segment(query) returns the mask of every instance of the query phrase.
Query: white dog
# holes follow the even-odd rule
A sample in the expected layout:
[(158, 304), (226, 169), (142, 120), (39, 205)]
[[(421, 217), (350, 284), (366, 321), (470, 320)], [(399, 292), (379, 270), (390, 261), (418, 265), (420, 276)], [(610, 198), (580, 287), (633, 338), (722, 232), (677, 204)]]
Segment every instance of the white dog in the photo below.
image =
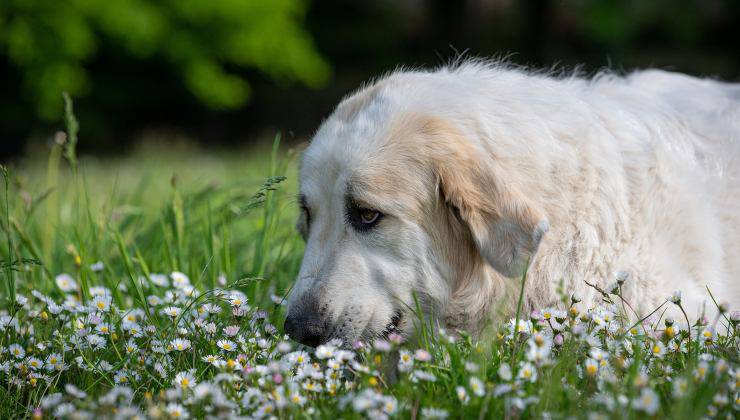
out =
[(591, 79), (536, 74), (493, 63), (471, 61), (433, 71), (399, 71), (384, 77), (345, 99), (320, 128), (303, 156), (300, 173), (301, 230), (307, 242), (300, 274), (290, 294), (285, 330), (295, 339), (312, 346), (333, 338), (370, 340), (393, 331), (413, 335), (415, 302), (446, 327), (478, 333), (495, 312), (512, 317), (523, 272), (529, 262), (524, 310), (557, 303), (557, 288), (582, 295), (585, 305), (597, 304), (601, 295), (584, 281), (606, 288), (618, 270), (630, 273), (622, 295), (639, 312), (646, 315), (675, 290), (683, 291), (683, 307), (695, 318), (708, 300), (707, 286), (718, 300), (738, 305), (740, 296), (740, 86), (655, 70), (635, 72), (623, 78), (606, 73)]

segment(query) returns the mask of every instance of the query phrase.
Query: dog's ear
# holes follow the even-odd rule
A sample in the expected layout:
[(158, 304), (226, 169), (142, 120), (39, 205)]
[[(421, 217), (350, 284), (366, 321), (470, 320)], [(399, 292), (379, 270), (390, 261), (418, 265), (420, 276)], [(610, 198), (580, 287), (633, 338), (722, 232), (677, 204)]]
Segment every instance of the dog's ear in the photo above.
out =
[(514, 278), (522, 276), (527, 264), (535, 254), (542, 238), (549, 228), (548, 220), (542, 212), (533, 206), (525, 195), (517, 190), (515, 186), (506, 183), (504, 174), (499, 174), (494, 164), (483, 159), (480, 153), (455, 132), (447, 132), (440, 141), (445, 141), (444, 145), (437, 144), (436, 150), (447, 150), (445, 154), (435, 153), (434, 169), (444, 201), (457, 218), (469, 228), (475, 244), (481, 255), (492, 267), (505, 276)]

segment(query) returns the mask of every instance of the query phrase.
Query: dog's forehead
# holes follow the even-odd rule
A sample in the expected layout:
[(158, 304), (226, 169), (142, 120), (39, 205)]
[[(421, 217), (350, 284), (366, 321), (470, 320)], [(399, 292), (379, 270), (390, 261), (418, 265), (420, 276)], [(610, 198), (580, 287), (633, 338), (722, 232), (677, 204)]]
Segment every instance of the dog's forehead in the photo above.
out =
[(389, 138), (392, 124), (392, 116), (388, 115), (382, 111), (381, 107), (376, 106), (366, 109), (350, 121), (344, 120), (333, 116), (323, 124), (304, 153), (302, 158), (300, 171), (302, 189), (315, 190), (320, 186), (325, 188), (329, 185), (335, 185), (349, 182), (350, 178), (355, 177), (369, 170), (373, 162), (377, 160)]

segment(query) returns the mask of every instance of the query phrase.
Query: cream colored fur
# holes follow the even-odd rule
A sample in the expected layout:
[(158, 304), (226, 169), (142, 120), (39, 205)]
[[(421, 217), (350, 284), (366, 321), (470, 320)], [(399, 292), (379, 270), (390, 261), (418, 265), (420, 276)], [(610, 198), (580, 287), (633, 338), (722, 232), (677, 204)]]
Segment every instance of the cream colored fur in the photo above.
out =
[[(538, 74), (486, 62), (472, 61), (434, 71), (397, 71), (346, 98), (322, 125), (304, 155), (301, 167), (301, 193), (305, 195), (311, 218), (310, 227), (301, 222), (308, 241), (301, 272), (289, 299), (290, 311), (301, 311), (299, 302), (310, 294), (317, 299), (331, 336), (348, 340), (380, 336), (397, 310), (405, 315), (399, 329), (409, 335), (414, 331), (409, 312), (416, 294), (429, 314), (434, 314), (449, 327), (476, 332), (496, 313), (513, 316), (518, 285), (517, 275), (530, 260), (525, 310), (555, 303), (557, 284), (584, 297), (584, 305), (593, 306), (600, 297), (585, 281), (606, 287), (618, 269), (630, 272), (623, 296), (643, 314), (660, 305), (673, 290), (682, 290), (684, 306), (692, 317), (698, 316), (708, 299), (707, 289), (736, 308), (740, 298), (740, 86), (656, 70), (634, 72), (623, 78), (607, 73), (589, 79)], [(386, 215), (372, 232), (358, 233), (345, 223), (347, 193), (368, 208), (377, 209)]]

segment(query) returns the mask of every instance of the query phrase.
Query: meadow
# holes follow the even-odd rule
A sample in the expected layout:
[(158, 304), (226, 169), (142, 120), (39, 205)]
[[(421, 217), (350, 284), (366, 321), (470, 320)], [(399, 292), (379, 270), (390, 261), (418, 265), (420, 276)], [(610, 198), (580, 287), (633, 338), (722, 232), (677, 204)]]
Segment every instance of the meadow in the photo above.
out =
[(93, 158), (76, 156), (76, 123), (70, 111), (65, 134), (59, 134), (53, 145), (3, 169), (0, 255), (2, 272), (0, 326), (0, 418), (202, 418), (206, 417), (345, 418), (736, 418), (740, 409), (739, 312), (718, 301), (719, 316), (695, 320), (665, 318), (661, 312), (669, 305), (680, 305), (681, 295), (676, 293), (652, 313), (636, 315), (621, 298), (620, 288), (630, 279), (616, 272), (600, 306), (591, 308), (563, 289), (559, 305), (497, 321), (478, 341), (462, 332), (446, 331), (418, 315), (419, 338), (408, 342), (396, 335), (371, 343), (328, 343), (315, 349), (300, 347), (283, 335), (284, 299), (299, 268), (304, 244), (294, 229), (297, 152), (275, 143), (236, 151), (162, 145), (144, 146), (123, 157)]

